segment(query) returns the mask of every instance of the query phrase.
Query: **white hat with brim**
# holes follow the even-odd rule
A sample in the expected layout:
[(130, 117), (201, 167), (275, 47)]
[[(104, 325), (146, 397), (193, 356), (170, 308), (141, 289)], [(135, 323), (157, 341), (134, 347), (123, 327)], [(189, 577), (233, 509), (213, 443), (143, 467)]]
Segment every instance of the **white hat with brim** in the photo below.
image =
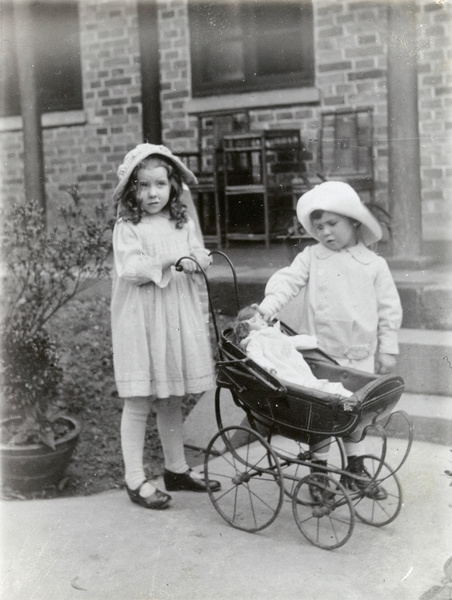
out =
[(119, 199), (133, 171), (137, 165), (145, 159), (152, 155), (157, 155), (162, 156), (174, 164), (181, 174), (186, 183), (197, 183), (196, 177), (190, 169), (176, 156), (166, 147), (162, 145), (156, 145), (147, 143), (143, 143), (138, 145), (132, 150), (127, 153), (122, 164), (118, 167), (117, 174), (119, 179), (119, 183), (115, 189), (113, 196), (114, 200)]
[(337, 181), (327, 181), (316, 186), (301, 196), (297, 204), (297, 217), (303, 227), (309, 235), (318, 240), (316, 233), (310, 218), (313, 211), (320, 210), (331, 212), (348, 217), (360, 223), (357, 231), (364, 244), (368, 246), (382, 239), (382, 230), (378, 221), (361, 201), (359, 196), (348, 183)]

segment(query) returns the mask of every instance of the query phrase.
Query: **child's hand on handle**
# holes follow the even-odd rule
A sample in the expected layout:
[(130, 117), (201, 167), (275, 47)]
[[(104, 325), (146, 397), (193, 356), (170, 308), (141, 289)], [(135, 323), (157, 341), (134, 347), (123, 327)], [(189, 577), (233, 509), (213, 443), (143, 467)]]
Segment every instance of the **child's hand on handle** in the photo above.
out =
[(188, 258), (185, 258), (179, 262), (178, 263), (178, 268), (182, 270), (184, 273), (188, 274), (193, 273), (198, 271), (198, 267), (196, 263), (192, 260)]
[(266, 321), (270, 321), (274, 316), (274, 314), (267, 310), (261, 308), (260, 305), (256, 304), (252, 304), (251, 307), (255, 309), (264, 319)]
[(210, 255), (209, 251), (204, 248), (198, 248), (191, 251), (191, 256), (197, 261), (203, 270), (206, 270), (210, 266), (212, 262), (212, 258)]
[(377, 356), (376, 363), (376, 372), (379, 374), (387, 374), (391, 373), (394, 369), (396, 365), (396, 357), (391, 354), (381, 353)]

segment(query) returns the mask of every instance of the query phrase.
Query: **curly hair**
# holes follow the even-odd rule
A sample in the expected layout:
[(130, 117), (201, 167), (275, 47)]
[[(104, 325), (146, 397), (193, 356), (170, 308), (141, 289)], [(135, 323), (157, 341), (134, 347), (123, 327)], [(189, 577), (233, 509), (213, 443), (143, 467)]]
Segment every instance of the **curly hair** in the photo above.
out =
[(181, 198), (183, 189), (182, 184), (182, 178), (177, 168), (168, 160), (164, 156), (152, 155), (145, 159), (136, 166), (131, 175), (118, 201), (119, 209), (118, 217), (122, 217), (126, 221), (136, 224), (140, 222), (143, 214), (141, 204), (138, 200), (136, 187), (138, 170), (151, 166), (154, 167), (161, 167), (165, 168), (168, 174), (168, 179), (170, 183), (170, 196), (168, 204), (168, 208), (171, 220), (176, 221), (176, 228), (181, 229), (188, 220), (186, 205), (181, 202)]

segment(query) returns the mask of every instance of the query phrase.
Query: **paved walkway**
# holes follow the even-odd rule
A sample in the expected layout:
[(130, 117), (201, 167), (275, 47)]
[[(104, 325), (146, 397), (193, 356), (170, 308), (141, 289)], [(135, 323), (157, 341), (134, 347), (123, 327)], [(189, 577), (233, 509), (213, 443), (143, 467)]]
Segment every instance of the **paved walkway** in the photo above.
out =
[(414, 444), (410, 456), (399, 473), (405, 496), (402, 511), (394, 522), (382, 528), (375, 528), (357, 521), (352, 537), (341, 549), (326, 551), (311, 545), (299, 532), (293, 518), (290, 501), (286, 501), (275, 522), (261, 532), (253, 534), (232, 528), (217, 513), (207, 495), (183, 492), (173, 493), (173, 506), (167, 511), (147, 511), (130, 502), (124, 491), (114, 491), (92, 496), (51, 500), (2, 502), (2, 562), (1, 597), (5, 600), (213, 600), (338, 600), (415, 600), (432, 587), (442, 585), (443, 566), (452, 553), (452, 494), (451, 479), (443, 472), (451, 467), (451, 451), (447, 446), (419, 442)]
[[(440, 591), (450, 590), (452, 582), (444, 578), (444, 566), (452, 554), (452, 478), (444, 472), (452, 469), (451, 445), (415, 441), (410, 456), (399, 473), (405, 499), (401, 513), (393, 523), (378, 529), (357, 521), (352, 537), (345, 546), (333, 551), (322, 550), (311, 545), (299, 532), (294, 521), (290, 502), (286, 501), (276, 521), (261, 532), (253, 534), (234, 529), (224, 521), (204, 494), (173, 493), (173, 506), (167, 511), (146, 511), (130, 502), (124, 491), (114, 491), (88, 497), (25, 501), (5, 501), (0, 504), (2, 569), (0, 590), (3, 600), (205, 600), (397, 600), (417, 600), (434, 586)], [(239, 276), (250, 280), (264, 276), (288, 263), (282, 247), (269, 254), (265, 249), (255, 249), (236, 256), (234, 248), (227, 251), (236, 266)], [(452, 283), (450, 268), (440, 264), (430, 271), (394, 274), (431, 285)], [(435, 405), (438, 419), (449, 419), (450, 402), (441, 397)], [(409, 406), (422, 419), (426, 401), (418, 397), (419, 409), (411, 402)], [(227, 267), (214, 264), (211, 275), (228, 274)], [(105, 281), (96, 292), (108, 293), (110, 283)], [(392, 441), (392, 452), (397, 453), (397, 441)]]

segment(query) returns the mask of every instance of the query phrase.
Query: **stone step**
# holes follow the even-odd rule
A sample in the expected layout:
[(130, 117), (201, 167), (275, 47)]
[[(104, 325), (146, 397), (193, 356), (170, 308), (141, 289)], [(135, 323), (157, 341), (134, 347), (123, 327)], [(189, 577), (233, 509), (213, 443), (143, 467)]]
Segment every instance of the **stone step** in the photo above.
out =
[(403, 322), (402, 326), (405, 328), (421, 328), (437, 330), (452, 330), (452, 288), (448, 285), (424, 285), (396, 280), (397, 287), (402, 304), (403, 310)]
[[(445, 331), (452, 330), (452, 284), (447, 280), (443, 285), (433, 284), (427, 284), (415, 280), (409, 281), (401, 281), (402, 277), (399, 273), (396, 282), (403, 308), (403, 328), (426, 329)], [(212, 276), (209, 272), (211, 296), (214, 308), (220, 310), (225, 314), (234, 315), (236, 310), (235, 287), (227, 267), (212, 268)], [(263, 300), (266, 283), (272, 273), (267, 268), (257, 268), (253, 270), (248, 269), (243, 271), (239, 269), (237, 273), (239, 297), (242, 306)]]
[(403, 378), (405, 382), (405, 388), (407, 392), (422, 394), (442, 395), (447, 396), (452, 394), (452, 331), (447, 331), (416, 329), (402, 329), (399, 333), (400, 354), (398, 358), (397, 371)]

